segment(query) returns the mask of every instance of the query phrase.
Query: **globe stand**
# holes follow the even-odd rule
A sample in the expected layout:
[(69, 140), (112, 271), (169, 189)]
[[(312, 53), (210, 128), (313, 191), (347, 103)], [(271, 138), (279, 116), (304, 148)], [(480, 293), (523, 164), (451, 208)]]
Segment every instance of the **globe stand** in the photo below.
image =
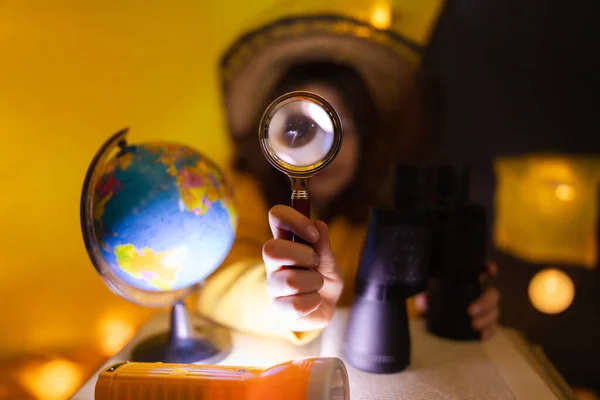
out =
[(196, 326), (192, 323), (188, 312), (183, 302), (179, 301), (172, 306), (170, 317), (170, 331), (150, 337), (135, 347), (132, 353), (131, 361), (142, 362), (190, 363), (215, 364), (225, 358), (231, 350), (231, 338), (227, 329), (205, 321), (201, 326)]

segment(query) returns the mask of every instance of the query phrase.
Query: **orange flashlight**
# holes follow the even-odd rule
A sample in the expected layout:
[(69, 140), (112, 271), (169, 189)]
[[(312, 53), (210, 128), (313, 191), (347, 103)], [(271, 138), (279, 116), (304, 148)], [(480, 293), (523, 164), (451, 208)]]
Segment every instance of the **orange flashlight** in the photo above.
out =
[(350, 395), (347, 371), (343, 362), (337, 358), (322, 358), (312, 357), (290, 361), (268, 368), (208, 365), (129, 362), (114, 365), (100, 373), (95, 388), (95, 400), (180, 400), (223, 399), (263, 400), (274, 399), (297, 400), (350, 400)]

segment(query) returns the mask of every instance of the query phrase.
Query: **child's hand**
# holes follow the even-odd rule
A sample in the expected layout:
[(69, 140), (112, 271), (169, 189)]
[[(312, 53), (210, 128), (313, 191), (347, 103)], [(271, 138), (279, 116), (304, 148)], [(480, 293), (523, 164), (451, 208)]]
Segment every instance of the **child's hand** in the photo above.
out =
[[(313, 222), (290, 206), (276, 205), (269, 212), (269, 222), (274, 238), (265, 243), (262, 251), (267, 273), (267, 289), (274, 303), (279, 318), (290, 330), (298, 332), (323, 328), (330, 322), (336, 304), (342, 292), (343, 282), (336, 260), (330, 248), (327, 225), (322, 221)], [(311, 243), (312, 247), (287, 240), (290, 231)], [(286, 266), (308, 267), (308, 269), (291, 269)]]
[[(479, 298), (468, 307), (468, 313), (471, 315), (473, 323), (473, 327), (481, 332), (481, 336), (483, 340), (487, 340), (493, 336), (494, 332), (497, 327), (500, 314), (499, 302), (500, 298), (500, 293), (495, 287), (488, 287)], [(494, 277), (497, 273), (497, 267), (495, 263), (489, 262), (486, 265), (486, 270), (481, 278), (482, 282), (487, 276)]]
[[(486, 340), (492, 337), (497, 326), (500, 312), (499, 307), (499, 303), (500, 295), (498, 290), (492, 287), (488, 287), (477, 300), (470, 305), (467, 310), (472, 319), (472, 323), (474, 328), (481, 332), (482, 339)], [(427, 308), (427, 300), (426, 293), (422, 292), (416, 296), (416, 306), (421, 312), (425, 312)], [(486, 270), (481, 278), (482, 280), (489, 276), (494, 277), (497, 273), (497, 265), (491, 262), (486, 264)]]

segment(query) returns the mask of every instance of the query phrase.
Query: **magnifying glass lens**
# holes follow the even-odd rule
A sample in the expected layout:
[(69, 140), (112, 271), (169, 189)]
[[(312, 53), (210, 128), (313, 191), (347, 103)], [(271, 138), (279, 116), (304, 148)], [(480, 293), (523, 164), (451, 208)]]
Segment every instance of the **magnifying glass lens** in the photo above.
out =
[(327, 156), (334, 144), (334, 123), (331, 117), (320, 105), (308, 100), (298, 99), (285, 104), (276, 110), (272, 116), (268, 127), (267, 138), (274, 155), (284, 162), (296, 167), (308, 167), (321, 161)]

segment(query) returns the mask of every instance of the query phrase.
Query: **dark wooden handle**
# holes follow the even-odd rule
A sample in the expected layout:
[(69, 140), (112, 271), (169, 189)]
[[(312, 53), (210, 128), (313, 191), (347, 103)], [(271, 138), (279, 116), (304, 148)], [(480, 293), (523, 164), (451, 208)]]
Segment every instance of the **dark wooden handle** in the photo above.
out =
[[(298, 211), (310, 219), (310, 199), (291, 199), (291, 207)], [(287, 240), (311, 246), (311, 244), (300, 237), (290, 232)], [(304, 267), (292, 266), (287, 266), (284, 268), (295, 269), (308, 270), (309, 268)]]
[[(310, 218), (310, 199), (291, 199), (291, 207), (298, 211), (308, 218)], [(291, 241), (309, 245), (311, 244), (300, 237), (294, 234), (291, 234)]]

